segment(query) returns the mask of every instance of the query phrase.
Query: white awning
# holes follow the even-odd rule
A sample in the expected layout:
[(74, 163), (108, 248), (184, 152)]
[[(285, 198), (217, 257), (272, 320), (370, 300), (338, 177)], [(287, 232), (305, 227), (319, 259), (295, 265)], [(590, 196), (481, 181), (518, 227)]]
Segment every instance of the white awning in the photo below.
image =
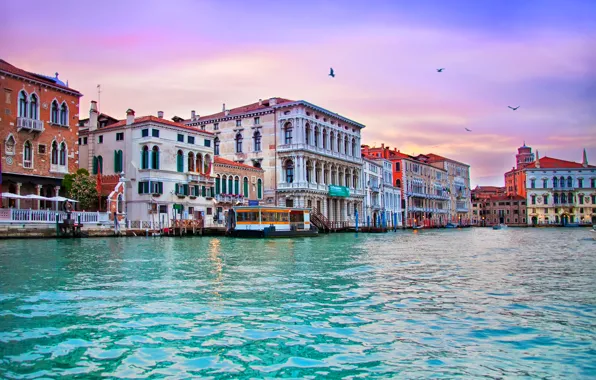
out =
[(23, 196), (7, 192), (3, 192), (5, 193), (2, 193), (2, 198), (22, 199), (26, 199)]

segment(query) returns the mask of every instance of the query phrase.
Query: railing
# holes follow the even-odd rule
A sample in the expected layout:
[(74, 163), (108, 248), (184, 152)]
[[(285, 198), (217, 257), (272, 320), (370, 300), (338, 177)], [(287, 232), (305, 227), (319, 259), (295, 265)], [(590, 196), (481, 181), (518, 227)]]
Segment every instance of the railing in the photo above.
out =
[(230, 203), (243, 202), (245, 196), (241, 195), (222, 194), (218, 194), (214, 196), (217, 202), (227, 203)]
[(43, 121), (40, 120), (23, 117), (17, 117), (17, 129), (20, 130), (24, 129), (39, 132), (43, 132), (44, 128), (43, 125), (44, 125)]
[(371, 185), (370, 188), (372, 192), (378, 192), (380, 191), (380, 187), (377, 185)]
[(215, 182), (215, 179), (210, 177), (207, 175), (200, 173), (187, 173), (187, 180), (190, 182), (198, 182), (207, 183), (211, 184)]
[(24, 160), (23, 163), (23, 168), (31, 169), (32, 167), (32, 161), (30, 160)]
[[(67, 213), (60, 211), (24, 209), (0, 209), (0, 223), (9, 223), (13, 222), (26, 223), (55, 223), (56, 221), (61, 222), (66, 219)], [(71, 214), (71, 219), (78, 221), (80, 215), (81, 223), (86, 224), (93, 224), (109, 222), (109, 217), (108, 213), (94, 212), (89, 212), (73, 211)]]
[(50, 167), (50, 172), (66, 174), (68, 174), (68, 167), (65, 165), (59, 165), (51, 164)]
[(321, 213), (315, 208), (314, 207), (311, 211), (311, 219), (314, 225), (318, 228), (324, 232), (329, 232), (330, 228), (330, 223), (328, 219)]
[(297, 150), (305, 150), (313, 152), (319, 154), (340, 159), (357, 163), (362, 163), (362, 157), (356, 157), (343, 153), (338, 152), (308, 144), (302, 143), (298, 143), (296, 144), (282, 144), (278, 146), (278, 151), (283, 152)]

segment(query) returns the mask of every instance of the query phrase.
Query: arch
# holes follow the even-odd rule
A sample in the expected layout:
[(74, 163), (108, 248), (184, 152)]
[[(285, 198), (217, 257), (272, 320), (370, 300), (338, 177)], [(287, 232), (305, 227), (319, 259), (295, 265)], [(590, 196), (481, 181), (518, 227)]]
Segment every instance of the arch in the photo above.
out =
[(53, 140), (52, 144), (51, 145), (51, 164), (54, 165), (58, 165), (59, 159), (59, 151), (58, 144), (56, 140)]
[(235, 137), (236, 154), (237, 153), (242, 153), (242, 144), (243, 138), (241, 133), (239, 132), (238, 132)]
[(256, 130), (253, 134), (253, 151), (258, 152), (262, 151), (261, 150), (261, 134), (259, 130)]
[(226, 175), (222, 175), (222, 185), (221, 192), (222, 194), (226, 194), (227, 192), (227, 177)]
[(259, 161), (253, 161), (253, 167), (258, 168), (260, 169), (261, 167), (261, 162)]
[(26, 91), (22, 89), (19, 93), (18, 106), (18, 117), (27, 117), (28, 115), (28, 95)]
[(232, 175), (228, 176), (228, 191), (230, 194), (234, 194), (234, 186), (233, 188), (234, 183), (234, 179)]
[(568, 195), (568, 203), (572, 204), (573, 202), (574, 204), (574, 194), (571, 192), (569, 192)]
[(291, 123), (289, 122), (288, 122), (284, 125), (283, 129), (284, 135), (284, 144), (292, 144), (292, 130), (293, 128)]
[(262, 179), (259, 178), (257, 181), (257, 199), (262, 199), (262, 193), (263, 195), (262, 188)]
[(217, 174), (215, 180), (215, 195), (216, 195), (220, 194), (221, 178), (219, 174)]
[(68, 165), (67, 164), (67, 149), (66, 142), (63, 141), (60, 145), (59, 160), (59, 165), (64, 166)]
[(203, 171), (203, 157), (201, 153), (196, 153), (195, 160), (195, 170), (200, 173), (204, 172)]
[(24, 143), (23, 148), (23, 167), (26, 168), (32, 168), (33, 166), (33, 148), (32, 143), (28, 140), (27, 139)]
[[(188, 171), (190, 172), (194, 172), (195, 170), (195, 156), (193, 152), (189, 152), (188, 154), (187, 163)], [(197, 159), (198, 161), (198, 156)]]
[(184, 172), (184, 154), (182, 150), (178, 150), (177, 153), (177, 172)]
[(28, 117), (32, 119), (39, 119), (39, 100), (38, 96), (34, 93), (33, 92), (30, 96), (29, 105), (29, 110)]
[(352, 150), (351, 152), (353, 157), (357, 157), (357, 153), (356, 140), (355, 138), (352, 138)]
[(114, 172), (117, 174), (123, 172), (123, 151), (121, 150), (116, 150), (115, 152), (114, 165)]
[(560, 187), (563, 188), (565, 187), (565, 179), (562, 175), (559, 180), (560, 184)]
[(335, 151), (336, 145), (335, 139), (335, 135), (333, 131), (331, 131), (330, 134), (330, 145), (329, 149), (332, 151)]
[(573, 188), (573, 180), (571, 176), (568, 176), (567, 179), (567, 187), (569, 188)]
[(97, 156), (97, 170), (98, 170), (97, 174), (103, 174), (103, 158), (100, 154), (100, 156)]
[(243, 179), (243, 194), (245, 198), (249, 198), (249, 182), (248, 177), (245, 176)]
[(314, 145), (315, 147), (319, 147), (319, 140), (320, 142), (319, 134), (320, 132), (318, 126), (315, 126), (314, 129)]
[(553, 198), (553, 200), (555, 205), (558, 204), (559, 204), (559, 197), (558, 193), (554, 193)]
[(212, 160), (209, 154), (205, 154), (203, 161), (203, 173), (207, 175), (211, 174), (212, 166)]
[(343, 153), (347, 155), (349, 154), (349, 145), (348, 138), (346, 135), (344, 138), (344, 151)]
[(305, 141), (306, 145), (310, 145), (311, 143), (310, 135), (311, 129), (310, 125), (311, 124), (307, 123), (305, 125)]
[(558, 179), (557, 177), (553, 177), (553, 187), (556, 188), (558, 187)]
[(141, 169), (149, 169), (149, 149), (147, 145), (146, 145), (144, 146), (143, 146), (141, 154)]
[(51, 109), (51, 123), (56, 124), (60, 123), (59, 122), (59, 105), (57, 101), (57, 100), (54, 99), (52, 102)]
[(284, 176), (285, 182), (289, 183), (293, 183), (294, 179), (294, 164), (292, 160), (288, 159), (284, 162), (283, 166), (284, 170)]
[(240, 178), (237, 176), (235, 176), (234, 181), (234, 194), (241, 194), (240, 185)]
[(216, 156), (220, 154), (220, 142), (219, 137), (215, 137), (214, 142), (214, 155), (216, 155)]
[(60, 124), (64, 126), (68, 126), (68, 115), (69, 111), (68, 106), (65, 101), (61, 104), (60, 109)]
[(395, 186), (400, 188), (401, 186), (401, 181), (400, 179), (396, 179), (395, 184)]
[(562, 193), (560, 199), (562, 204), (566, 204), (567, 202), (567, 197), (566, 193)]
[(313, 178), (312, 174), (313, 168), (313, 164), (311, 160), (307, 160), (306, 163), (306, 179), (307, 183), (309, 183), (313, 182)]

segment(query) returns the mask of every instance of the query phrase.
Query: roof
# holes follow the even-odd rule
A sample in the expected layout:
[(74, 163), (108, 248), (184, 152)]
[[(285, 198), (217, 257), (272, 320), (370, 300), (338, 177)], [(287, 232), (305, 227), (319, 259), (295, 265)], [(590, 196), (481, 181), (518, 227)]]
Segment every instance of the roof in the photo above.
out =
[(505, 191), (505, 187), (491, 186), (475, 186), (477, 187), (472, 190), (475, 191), (488, 192), (493, 191), (497, 192), (498, 191)]
[(432, 153), (426, 154), (427, 158), (428, 156), (428, 162), (431, 163), (439, 162), (448, 161), (462, 165), (467, 166), (471, 166), (469, 165), (461, 162), (448, 158)]
[[(546, 156), (539, 159), (540, 164), (539, 168), (536, 167), (536, 161), (533, 162), (525, 167), (525, 169), (558, 169), (577, 168), (584, 168), (583, 164), (571, 161), (567, 161)], [(596, 166), (588, 165), (587, 168), (596, 168)]]
[(492, 196), (488, 198), (485, 199), (488, 201), (525, 201), (526, 199), (525, 197), (518, 195), (509, 196), (503, 195), (498, 195), (496, 196)]
[(28, 79), (43, 83), (44, 84), (63, 90), (76, 94), (78, 96), (83, 96), (80, 92), (64, 85), (63, 86), (63, 82), (56, 78), (52, 78), (48, 76), (32, 73), (16, 67), (1, 59), (0, 60), (0, 71), (8, 73)]
[[(118, 119), (104, 113), (99, 113), (98, 116), (98, 120), (102, 119), (103, 117), (104, 121), (106, 119), (110, 119), (108, 120), (116, 122), (120, 121)], [(88, 119), (90, 118), (85, 118), (83, 119), (79, 119), (79, 126), (84, 126), (84, 122), (85, 123), (90, 120)]]
[[(194, 127), (188, 126), (184, 124), (175, 122), (162, 118), (157, 117), (152, 115), (139, 117), (134, 119), (133, 125), (146, 122), (152, 122), (171, 126), (207, 135), (213, 135), (213, 133)], [(108, 125), (102, 128), (97, 130), (97, 131), (101, 132), (109, 129), (118, 128), (126, 126), (126, 118), (125, 120), (121, 120), (116, 123)]]
[(251, 169), (257, 171), (263, 171), (263, 169), (236, 162), (222, 158), (218, 156), (214, 156), (214, 163), (217, 164), (233, 166), (245, 169)]
[[(226, 116), (224, 111), (209, 115), (205, 116), (201, 116), (194, 120), (188, 120), (185, 122), (203, 122), (214, 119), (218, 119), (226, 117), (232, 117), (237, 116), (248, 113), (260, 111), (268, 109), (273, 109), (273, 107), (269, 105), (269, 99), (239, 107), (233, 108), (228, 110), (228, 115)], [(284, 103), (291, 103), (295, 101), (287, 99), (281, 98), (277, 98), (277, 104)]]

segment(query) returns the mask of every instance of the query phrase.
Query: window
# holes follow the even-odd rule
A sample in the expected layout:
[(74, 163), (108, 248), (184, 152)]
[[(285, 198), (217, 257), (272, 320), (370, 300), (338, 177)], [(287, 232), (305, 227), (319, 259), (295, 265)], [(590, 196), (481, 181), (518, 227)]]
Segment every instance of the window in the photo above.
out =
[(285, 181), (288, 183), (293, 183), (294, 175), (294, 168), (293, 163), (291, 160), (287, 160), (284, 166), (285, 177)]
[(557, 177), (553, 177), (553, 187), (556, 188), (558, 187), (558, 179)]
[(596, 188), (596, 179), (592, 178), (591, 181), (591, 186), (589, 187), (593, 188)]
[(38, 99), (36, 95), (32, 94), (30, 98), (29, 116), (28, 117), (32, 119), (38, 119)]
[(149, 131), (148, 129), (144, 129), (140, 132), (142, 132), (142, 137), (148, 137), (149, 135)]
[(185, 141), (184, 136), (183, 134), (177, 134), (177, 141), (179, 142), (183, 142)]
[(60, 144), (59, 161), (59, 165), (64, 166), (66, 166), (67, 160), (67, 151), (66, 144), (67, 143), (63, 142)]
[(262, 180), (259, 178), (257, 181), (257, 199), (262, 199)]
[(141, 153), (141, 169), (149, 169), (149, 150), (148, 146), (143, 146)]
[(578, 180), (578, 188), (583, 188), (583, 180), (584, 179), (580, 178)]
[(543, 179), (543, 186), (541, 187), (546, 188), (548, 187), (548, 181), (547, 179)]
[(60, 124), (63, 126), (68, 126), (68, 107), (66, 103), (67, 102), (63, 102), (60, 108)]
[(39, 144), (38, 147), (38, 153), (41, 154), (45, 154), (46, 152), (46, 145), (42, 144)]
[(5, 93), (5, 103), (7, 104), (11, 104), (12, 102), (12, 98), (11, 100), (12, 95), (12, 91), (10, 89), (6, 89), (6, 87), (4, 91)]
[(258, 152), (262, 151), (261, 150), (261, 135), (259, 131), (255, 131), (253, 137), (254, 142), (253, 147), (253, 151)]
[(236, 127), (241, 127), (241, 120), (239, 119), (237, 120), (236, 121)]
[(531, 188), (534, 189), (535, 187), (535, 181), (536, 183), (535, 179), (531, 179)]
[(330, 134), (330, 145), (329, 149), (332, 151), (334, 151), (336, 149), (335, 136), (333, 131), (331, 131)]
[(234, 177), (230, 176), (228, 178), (228, 190), (230, 194), (234, 194), (233, 181), (234, 183), (233, 178)]
[(156, 146), (154, 146), (152, 150), (152, 155), (151, 159), (152, 163), (152, 168), (158, 170), (160, 169), (160, 155), (159, 148)]
[(243, 182), (243, 194), (245, 198), (248, 198), (249, 196), (249, 181), (247, 177), (244, 177)]
[(314, 131), (314, 146), (318, 147), (319, 145), (319, 130), (317, 126), (315, 126)]
[(536, 197), (537, 196), (533, 195), (531, 197), (531, 204), (534, 205), (536, 204)]
[(546, 194), (544, 195), (543, 196), (544, 204), (547, 205), (549, 200), (549, 196)]
[(241, 133), (238, 133), (235, 138), (236, 144), (236, 153), (242, 153), (242, 141), (243, 139)]
[(305, 127), (305, 141), (306, 145), (310, 145), (310, 137), (311, 129), (309, 124), (307, 123)]
[(98, 138), (98, 143), (101, 144), (103, 143), (103, 135), (99, 135)]
[(58, 143), (55, 141), (54, 140), (51, 146), (51, 164), (54, 165), (58, 165), (58, 158), (59, 154), (58, 147)]
[(565, 187), (565, 181), (564, 177), (560, 177), (560, 187), (563, 188)]
[(554, 201), (555, 206), (556, 205), (559, 204), (559, 197), (557, 193), (555, 193), (553, 197)]
[(591, 202), (592, 204), (596, 204), (596, 195), (591, 195)]
[(583, 206), (584, 202), (584, 196), (580, 194), (579, 196), (578, 194), (578, 198), (579, 204), (582, 204)]
[(284, 143), (287, 144), (291, 144), (292, 142), (292, 127), (290, 123), (287, 123), (284, 127)]
[(160, 132), (158, 129), (152, 129), (152, 137), (156, 137), (159, 138)]
[(138, 194), (154, 194), (156, 195), (163, 194), (163, 182), (151, 181), (140, 181), (138, 184)]
[(114, 152), (114, 172), (117, 173), (121, 173), (123, 170), (123, 154), (122, 150), (118, 150)]
[(569, 176), (567, 179), (567, 186), (568, 188), (572, 188), (573, 186), (573, 182), (571, 177)]
[[(193, 152), (189, 152), (187, 162), (188, 164), (187, 169), (188, 167), (188, 171), (193, 172), (195, 171), (195, 156)], [(201, 167), (197, 167), (197, 171), (199, 171)]]
[(214, 140), (214, 155), (219, 155), (219, 152), (220, 142), (218, 137), (217, 136)]
[(116, 133), (116, 141), (123, 141), (124, 139), (124, 132), (120, 132)]
[(214, 123), (214, 127), (213, 128), (214, 130), (218, 130), (219, 128), (219, 123)]
[(207, 139), (204, 139), (204, 146), (206, 147), (210, 147), (211, 145), (211, 140)]
[(21, 117), (27, 117), (28, 99), (27, 95), (25, 91), (20, 91), (19, 94), (19, 101), (18, 116)]
[(178, 150), (177, 155), (177, 172), (184, 172), (184, 155), (182, 151), (183, 150)]
[(260, 125), (260, 117), (255, 117), (254, 120), (254, 125)]
[(187, 136), (187, 143), (190, 144), (195, 144), (195, 137), (193, 136)]
[(95, 174), (103, 174), (103, 160), (102, 156), (97, 156), (97, 173)]
[(88, 137), (84, 137), (83, 140), (83, 145), (87, 145), (88, 143)]
[(33, 156), (32, 145), (28, 140), (24, 143), (23, 154), (23, 167), (26, 168), (32, 168), (33, 164)]
[(396, 179), (396, 181), (395, 186), (397, 187), (401, 187), (401, 183), (400, 179)]
[(352, 140), (352, 156), (354, 157), (358, 157), (358, 150), (356, 145), (356, 141), (354, 137)]
[(240, 194), (240, 188), (239, 177), (235, 177), (234, 182), (234, 194)]

